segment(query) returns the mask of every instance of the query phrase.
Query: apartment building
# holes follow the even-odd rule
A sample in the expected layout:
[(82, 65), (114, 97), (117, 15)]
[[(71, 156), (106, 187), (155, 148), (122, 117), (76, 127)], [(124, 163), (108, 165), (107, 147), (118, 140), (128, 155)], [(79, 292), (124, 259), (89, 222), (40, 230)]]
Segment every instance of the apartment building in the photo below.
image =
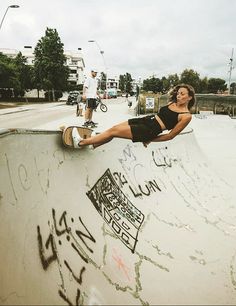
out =
[(83, 53), (79, 50), (80, 51), (65, 51), (64, 54), (66, 57), (66, 63), (70, 70), (69, 78), (68, 81), (70, 84), (77, 85), (83, 84), (85, 80), (84, 71), (85, 65), (84, 60), (82, 54)]

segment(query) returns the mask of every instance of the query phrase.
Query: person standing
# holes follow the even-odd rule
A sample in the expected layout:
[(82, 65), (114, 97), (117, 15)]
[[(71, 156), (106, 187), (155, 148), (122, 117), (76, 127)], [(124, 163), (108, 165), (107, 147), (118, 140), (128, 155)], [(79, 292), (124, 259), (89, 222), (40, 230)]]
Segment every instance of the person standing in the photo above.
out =
[(77, 103), (77, 107), (76, 114), (78, 116), (83, 116), (84, 105), (85, 104), (81, 101)]
[(92, 120), (93, 115), (93, 111), (96, 107), (96, 101), (98, 94), (97, 90), (98, 84), (96, 77), (97, 75), (97, 71), (96, 69), (92, 69), (91, 72), (91, 76), (88, 77), (85, 81), (83, 88), (83, 95), (82, 97), (84, 101), (86, 101), (85, 121), (84, 124), (85, 127), (92, 126), (96, 125), (95, 124)]
[(77, 116), (83, 116), (84, 102), (82, 100), (82, 95), (78, 94), (77, 99), (76, 115)]

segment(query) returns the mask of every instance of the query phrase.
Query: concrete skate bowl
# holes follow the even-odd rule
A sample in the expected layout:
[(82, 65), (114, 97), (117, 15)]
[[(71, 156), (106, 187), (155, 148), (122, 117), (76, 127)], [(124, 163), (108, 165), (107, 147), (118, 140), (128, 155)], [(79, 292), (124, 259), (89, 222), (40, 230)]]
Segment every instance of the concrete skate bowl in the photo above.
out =
[(236, 279), (235, 196), (232, 185), (216, 176), (211, 166), (199, 148), (193, 132), (180, 135), (170, 142), (151, 144), (146, 150), (142, 145), (119, 139), (95, 150), (88, 149), (72, 150), (61, 147), (61, 133), (57, 131), (13, 130), (1, 132), (0, 143), (1, 184), (0, 197), (0, 275), (1, 279), (0, 294), (1, 305), (143, 305), (236, 304)]

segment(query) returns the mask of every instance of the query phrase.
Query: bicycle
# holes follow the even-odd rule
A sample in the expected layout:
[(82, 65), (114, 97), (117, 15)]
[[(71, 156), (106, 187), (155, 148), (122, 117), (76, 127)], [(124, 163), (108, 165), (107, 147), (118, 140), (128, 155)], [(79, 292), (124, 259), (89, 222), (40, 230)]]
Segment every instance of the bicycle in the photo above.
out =
[[(106, 104), (104, 104), (101, 100), (101, 98), (97, 98), (96, 101), (96, 108), (94, 108), (94, 111), (96, 111), (98, 106), (100, 105), (100, 110), (103, 112), (107, 112), (108, 108)], [(76, 111), (76, 116), (82, 116), (82, 110), (80, 110), (79, 105), (81, 103), (77, 102), (76, 101), (77, 106)], [(86, 110), (86, 106), (85, 104), (85, 108)]]
[(96, 101), (96, 108), (93, 110), (97, 111), (96, 110), (99, 105), (101, 111), (103, 112), (107, 112), (108, 108), (107, 109), (107, 105), (102, 102), (101, 98), (97, 98)]

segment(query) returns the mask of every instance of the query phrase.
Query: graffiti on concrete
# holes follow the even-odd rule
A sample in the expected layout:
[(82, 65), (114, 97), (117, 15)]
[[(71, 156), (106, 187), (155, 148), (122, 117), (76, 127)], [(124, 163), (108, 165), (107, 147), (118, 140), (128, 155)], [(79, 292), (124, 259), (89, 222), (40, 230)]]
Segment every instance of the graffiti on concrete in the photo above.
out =
[(168, 147), (167, 146), (156, 149), (158, 150), (152, 151), (152, 158), (154, 163), (156, 167), (162, 167), (167, 168), (167, 167), (171, 168), (174, 162), (178, 161), (177, 159), (170, 156), (168, 151)]
[[(125, 185), (128, 184), (129, 189), (134, 197), (137, 198), (137, 197), (141, 198), (144, 196), (150, 196), (156, 192), (161, 192), (160, 182), (156, 179), (156, 173), (154, 173), (155, 177), (150, 179), (148, 174), (146, 168), (147, 159), (142, 161), (136, 153), (133, 147), (128, 144), (122, 152), (122, 156), (118, 159), (123, 169), (124, 173), (118, 172), (114, 172), (114, 177), (121, 188)], [(179, 161), (168, 151), (168, 146), (163, 146), (151, 151), (150, 164), (163, 169), (169, 168), (173, 167), (174, 162), (175, 163)]]
[[(91, 253), (93, 253), (93, 247), (96, 241), (79, 216), (79, 224), (75, 223), (75, 218), (68, 218), (67, 212), (65, 211), (58, 217), (55, 209), (52, 209), (52, 223), (46, 238), (45, 238), (39, 225), (37, 227), (37, 235), (39, 255), (43, 269), (47, 271), (49, 267), (53, 262), (57, 263), (61, 279), (61, 284), (58, 293), (61, 298), (70, 305), (81, 305), (81, 294), (80, 287), (83, 282), (84, 276), (88, 262), (88, 257), (85, 251), (85, 249)], [(73, 257), (78, 255), (80, 259), (77, 263), (76, 267), (72, 267), (68, 258), (64, 258), (63, 253), (60, 248), (65, 242), (68, 248), (68, 243), (74, 252), (72, 255)], [(72, 302), (67, 293), (67, 288), (71, 288), (71, 281), (74, 280), (76, 285), (75, 302)], [(67, 285), (63, 275), (68, 275), (68, 273), (71, 275), (70, 284)], [(82, 225), (83, 230), (76, 228)], [(64, 268), (67, 272), (67, 273), (62, 273)], [(66, 252), (68, 257), (70, 253)]]
[(105, 222), (109, 225), (117, 237), (134, 253), (138, 238), (138, 233), (142, 223), (144, 219), (142, 212), (135, 207), (122, 191), (116, 182), (108, 168), (106, 171), (99, 179), (87, 194), (88, 197), (91, 201), (96, 209), (103, 218)]
[(119, 186), (123, 187), (124, 185), (128, 184), (128, 186), (134, 197), (140, 197), (144, 195), (146, 196), (150, 196), (152, 192), (161, 191), (161, 189), (157, 183), (155, 179), (147, 181), (143, 186), (140, 184), (138, 184), (138, 188), (137, 192), (131, 185), (129, 185), (128, 181), (125, 176), (125, 175), (120, 172), (114, 172), (113, 175)]

